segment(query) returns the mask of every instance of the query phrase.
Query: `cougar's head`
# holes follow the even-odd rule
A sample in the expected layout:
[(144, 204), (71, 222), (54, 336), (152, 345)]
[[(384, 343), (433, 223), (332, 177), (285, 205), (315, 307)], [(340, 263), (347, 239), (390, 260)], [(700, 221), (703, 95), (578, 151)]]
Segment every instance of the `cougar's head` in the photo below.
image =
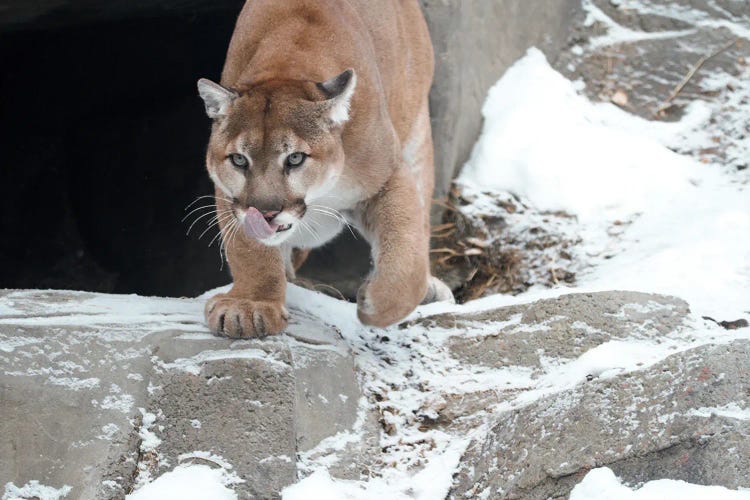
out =
[(268, 81), (239, 92), (204, 79), (198, 80), (198, 89), (213, 124), (207, 155), (207, 168), (211, 178), (229, 205), (232, 213), (246, 234), (268, 245), (277, 245), (288, 239), (299, 227), (309, 202), (325, 196), (335, 184), (344, 167), (344, 155), (340, 133), (349, 116), (349, 104), (356, 85), (356, 76), (353, 70), (347, 70), (326, 82), (290, 81)]

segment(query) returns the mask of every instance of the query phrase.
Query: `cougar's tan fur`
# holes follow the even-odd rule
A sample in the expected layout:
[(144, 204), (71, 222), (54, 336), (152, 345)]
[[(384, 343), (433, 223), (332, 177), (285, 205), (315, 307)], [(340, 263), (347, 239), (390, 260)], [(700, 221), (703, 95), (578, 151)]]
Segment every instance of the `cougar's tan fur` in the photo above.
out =
[[(433, 52), (427, 28), (417, 0), (248, 0), (241, 11), (230, 44), (220, 85), (202, 79), (197, 86), (213, 122), (207, 155), (207, 169), (216, 186), (217, 209), (227, 257), (234, 282), (230, 292), (212, 297), (206, 305), (207, 322), (214, 333), (236, 337), (278, 333), (285, 328), (288, 316), (284, 306), (286, 279), (292, 276), (302, 254), (292, 250), (318, 247), (343, 229), (342, 217), (357, 228), (371, 243), (374, 267), (358, 293), (358, 317), (363, 323), (383, 327), (402, 319), (423, 301), (452, 299), (450, 292), (429, 270), (429, 211), (434, 182), (433, 151), (427, 98), (433, 74)], [(290, 230), (276, 233), (266, 240), (255, 240), (240, 229), (248, 206), (279, 213), (274, 220)], [(302, 167), (289, 168), (286, 158), (297, 151), (308, 155)], [(231, 154), (242, 154), (249, 162), (245, 170), (230, 162)]]

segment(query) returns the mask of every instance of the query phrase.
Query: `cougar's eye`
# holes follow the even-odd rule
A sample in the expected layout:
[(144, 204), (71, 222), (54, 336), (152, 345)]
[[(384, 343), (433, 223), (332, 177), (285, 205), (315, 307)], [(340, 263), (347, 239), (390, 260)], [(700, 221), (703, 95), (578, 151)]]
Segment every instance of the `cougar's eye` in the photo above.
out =
[(248, 160), (243, 154), (233, 153), (228, 156), (230, 160), (235, 167), (243, 170), (247, 169), (249, 164)]
[(296, 152), (289, 155), (286, 160), (286, 165), (291, 168), (298, 167), (302, 165), (307, 157), (306, 153)]

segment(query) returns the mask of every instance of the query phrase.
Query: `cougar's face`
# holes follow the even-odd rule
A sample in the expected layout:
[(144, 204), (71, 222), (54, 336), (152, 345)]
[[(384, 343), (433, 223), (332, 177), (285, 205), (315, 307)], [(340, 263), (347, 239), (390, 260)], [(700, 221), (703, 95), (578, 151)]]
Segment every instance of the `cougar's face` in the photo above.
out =
[[(341, 142), (341, 129), (348, 116), (348, 105), (354, 82), (353, 72), (346, 72), (336, 78), (342, 79), (349, 75), (346, 82), (326, 82), (319, 84), (304, 82), (264, 85), (240, 94), (214, 85), (207, 91), (198, 84), (208, 112), (214, 120), (207, 156), (207, 168), (210, 176), (230, 207), (232, 215), (246, 235), (269, 245), (280, 245), (296, 231), (303, 230), (307, 204), (324, 195), (333, 188), (344, 167), (344, 154)], [(217, 108), (213, 95), (203, 95), (211, 90), (221, 94)], [(347, 97), (344, 93), (348, 83), (351, 87)], [(326, 84), (332, 85), (327, 91)]]

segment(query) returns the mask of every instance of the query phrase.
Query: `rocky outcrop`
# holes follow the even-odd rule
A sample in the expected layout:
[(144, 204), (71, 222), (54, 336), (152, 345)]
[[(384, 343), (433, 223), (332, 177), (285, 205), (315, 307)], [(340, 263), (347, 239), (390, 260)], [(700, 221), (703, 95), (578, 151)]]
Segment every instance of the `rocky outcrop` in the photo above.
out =
[(470, 329), (489, 324), (480, 335), (451, 335), (447, 341), (452, 357), (480, 371), (491, 370), (498, 375), (524, 369), (533, 382), (520, 391), (513, 386), (506, 391), (468, 393), (452, 399), (440, 411), (446, 422), (488, 410), (489, 432), (479, 431), (468, 446), (454, 480), (450, 498), (510, 498), (529, 499), (566, 498), (574, 486), (594, 467), (607, 466), (631, 485), (662, 478), (678, 479), (699, 484), (719, 484), (730, 488), (747, 487), (750, 462), (750, 408), (747, 390), (750, 374), (750, 343), (747, 335), (722, 334), (690, 320), (688, 304), (673, 297), (633, 292), (608, 292), (589, 294), (573, 294), (525, 305), (506, 307), (475, 314), (435, 316), (426, 320), (432, 328)]
[(591, 468), (608, 466), (623, 480), (633, 484), (664, 478), (678, 479), (697, 484), (722, 485), (735, 489), (749, 486), (747, 472), (750, 468), (750, 414), (746, 389), (750, 381), (750, 342), (742, 341), (728, 346), (704, 346), (674, 355), (648, 369), (608, 380), (594, 380), (504, 415), (481, 443), (476, 443), (464, 457), (452, 495), (459, 497), (487, 492), (490, 498), (516, 498), (531, 499), (564, 498)]
[[(202, 318), (202, 300), (149, 298), (72, 292), (8, 291), (0, 292), (0, 485), (8, 492), (37, 482), (73, 498), (119, 498), (179, 465), (200, 464), (223, 470), (239, 498), (275, 498), (284, 488), (315, 471), (326, 470), (332, 477), (353, 480), (358, 492), (367, 492), (370, 480), (397, 495), (503, 498), (564, 498), (590, 468), (606, 465), (632, 484), (662, 477), (737, 488), (750, 486), (745, 472), (750, 468), (750, 412), (748, 405), (750, 332), (726, 331), (692, 317), (684, 300), (636, 292), (579, 293), (475, 312), (446, 306), (442, 314), (416, 318), (387, 330), (364, 328), (355, 321), (355, 306), (292, 286), (288, 300), (293, 317), (285, 335), (265, 339), (231, 341), (208, 336)], [(443, 468), (429, 469), (438, 464), (455, 463), (452, 484)], [(410, 487), (416, 474), (437, 474)]]
[[(241, 498), (266, 498), (277, 496), (281, 489), (297, 480), (297, 454), (313, 451), (319, 443), (358, 424), (358, 436), (378, 431), (361, 406), (361, 395), (349, 350), (335, 330), (298, 312), (283, 338), (235, 342), (206, 335), (202, 322), (201, 301), (114, 296), (73, 292), (5, 292), (0, 297), (0, 470), (0, 486), (11, 482), (18, 487), (33, 481), (59, 489), (70, 485), (69, 498), (121, 498), (135, 487), (185, 462), (225, 466), (242, 480), (233, 486)], [(355, 468), (367, 460), (368, 444), (355, 439), (341, 453), (345, 464)], [(347, 477), (347, 470), (342, 466), (338, 477)]]

